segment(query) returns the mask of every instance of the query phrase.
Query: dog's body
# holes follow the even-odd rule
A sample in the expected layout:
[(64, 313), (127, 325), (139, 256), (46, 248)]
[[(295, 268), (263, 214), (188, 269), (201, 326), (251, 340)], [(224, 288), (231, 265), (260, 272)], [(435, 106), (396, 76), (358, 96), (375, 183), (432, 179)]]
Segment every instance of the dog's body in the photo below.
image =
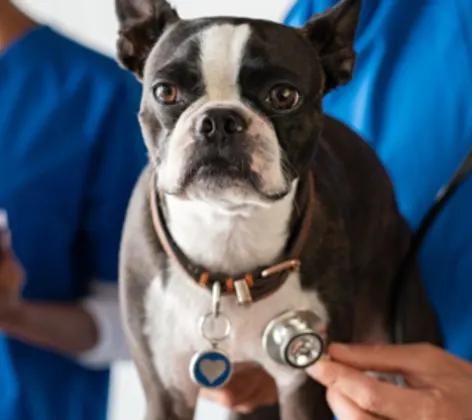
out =
[[(261, 335), (269, 320), (287, 309), (308, 309), (316, 313), (326, 326), (329, 340), (348, 342), (387, 342), (388, 309), (394, 279), (410, 241), (410, 231), (397, 210), (391, 183), (378, 158), (365, 142), (342, 124), (321, 114), (321, 96), (349, 79), (353, 64), (352, 40), (359, 7), (356, 1), (348, 1), (305, 28), (303, 32), (268, 22), (223, 18), (181, 22), (165, 1), (125, 0), (117, 3), (122, 29), (119, 46), (121, 61), (143, 79), (144, 92), (140, 118), (151, 161), (135, 188), (126, 220), (120, 264), (121, 295), (126, 329), (148, 402), (147, 420), (191, 420), (198, 390), (187, 372), (192, 355), (209, 347), (197, 329), (199, 318), (211, 309), (211, 293), (188, 277), (167, 255), (157, 237), (151, 211), (152, 193), (161, 195), (167, 224), (173, 240), (189, 259), (213, 271), (235, 275), (274, 264), (284, 253), (291, 228), (300, 214), (299, 186), (307, 172), (313, 173), (316, 202), (307, 243), (302, 249), (300, 271), (290, 273), (283, 285), (267, 297), (247, 307), (238, 305), (234, 296), (224, 296), (220, 305), (233, 326), (231, 336), (220, 345), (233, 362), (249, 361), (261, 364), (276, 380), (280, 393), (281, 412), (283, 420), (327, 419), (331, 417), (322, 388), (300, 371), (273, 362), (262, 348)], [(422, 290), (419, 273), (411, 273), (405, 315), (405, 340), (439, 342), (437, 323)], [(304, 100), (282, 111), (278, 107), (302, 96), (294, 89), (268, 91), (271, 111), (256, 99), (266, 81), (298, 83)], [(313, 48), (313, 40), (319, 38), (321, 47)], [(178, 91), (168, 84), (170, 80), (182, 90)]]

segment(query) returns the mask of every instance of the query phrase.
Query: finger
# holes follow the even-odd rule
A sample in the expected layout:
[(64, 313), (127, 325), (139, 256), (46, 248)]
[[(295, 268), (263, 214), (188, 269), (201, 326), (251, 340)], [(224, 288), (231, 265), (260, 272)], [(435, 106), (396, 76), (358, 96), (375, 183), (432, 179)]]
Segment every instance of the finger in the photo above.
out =
[(444, 365), (450, 363), (452, 357), (448, 354), (440, 349), (428, 344), (392, 345), (350, 345), (332, 344), (329, 349), (329, 353), (332, 359), (360, 370), (370, 370), (387, 373), (418, 374), (425, 374), (431, 375), (437, 372), (441, 372)]
[(233, 366), (232, 370), (232, 374), (229, 382), (222, 387), (218, 388), (202, 388), (201, 395), (205, 396), (209, 396), (218, 395), (223, 391), (233, 392), (237, 392), (245, 387), (246, 373), (254, 371), (253, 365), (249, 365), (244, 363), (238, 363)]
[(235, 412), (241, 414), (248, 414), (252, 413), (258, 409), (262, 407), (267, 407), (272, 406), (277, 404), (277, 399), (267, 398), (263, 397), (259, 397), (253, 401), (247, 401), (241, 404), (231, 407), (230, 408)]
[(270, 405), (278, 400), (272, 396), (261, 393), (258, 393), (258, 389), (249, 388), (244, 392), (237, 392), (233, 389), (222, 390), (204, 395), (204, 397), (233, 410), (237, 412), (246, 413), (254, 411), (257, 408), (261, 406)]
[(243, 372), (253, 371), (262, 370), (262, 368), (259, 364), (252, 362), (238, 362), (233, 365), (232, 369), (233, 375), (236, 374)]
[(418, 412), (422, 412), (424, 404), (429, 403), (426, 400), (422, 391), (405, 388), (401, 388), (386, 382), (381, 382), (357, 370), (333, 361), (321, 360), (307, 370), (307, 373), (329, 389), (342, 394), (358, 406), (359, 408), (372, 414), (383, 416), (392, 419), (397, 419), (402, 420), (406, 418), (415, 418), (409, 416), (413, 413)]
[(210, 390), (202, 390), (201, 396), (227, 407), (233, 408), (240, 405), (259, 406), (264, 404), (272, 399), (277, 399), (277, 392), (275, 383), (269, 375), (258, 367), (256, 368), (252, 367), (247, 369), (238, 371), (232, 378), (228, 384), (221, 388)]
[(267, 406), (275, 405), (278, 401), (278, 397), (277, 390), (275, 384), (271, 386), (262, 385), (258, 384), (257, 388), (253, 391), (249, 397), (241, 404), (235, 406), (233, 411), (243, 414), (251, 413), (260, 407)]
[(233, 409), (236, 413), (243, 414), (248, 414), (252, 413), (258, 409), (262, 407), (267, 407), (272, 406), (277, 404), (277, 399), (270, 398), (270, 399), (261, 398), (256, 401), (243, 404), (235, 406)]
[(335, 417), (339, 420), (375, 420), (376, 417), (369, 413), (363, 411), (345, 396), (342, 394), (333, 390), (328, 390), (327, 395), (327, 399), (328, 403), (331, 408)]
[(226, 385), (220, 388), (213, 389), (207, 388), (202, 388), (200, 391), (200, 397), (207, 399), (221, 405), (231, 408), (236, 404), (238, 404), (237, 396), (241, 396), (241, 391), (244, 391), (244, 386), (241, 380), (234, 378), (232, 378), (230, 382)]
[(258, 408), (253, 405), (250, 405), (247, 404), (243, 405), (239, 405), (233, 408), (233, 411), (236, 413), (245, 415), (253, 413), (253, 412)]
[(241, 381), (235, 381), (223, 387), (216, 389), (202, 389), (200, 395), (200, 396), (204, 398), (212, 401), (223, 406), (230, 408), (234, 408), (235, 406), (247, 401), (249, 398), (252, 391), (249, 386), (244, 386), (244, 383)]
[(254, 373), (248, 372), (244, 382), (244, 388), (238, 395), (233, 397), (234, 405), (237, 406), (236, 411), (240, 409), (247, 412), (251, 412), (258, 407), (270, 405), (276, 403), (278, 398), (277, 388), (275, 382), (267, 373), (258, 371)]

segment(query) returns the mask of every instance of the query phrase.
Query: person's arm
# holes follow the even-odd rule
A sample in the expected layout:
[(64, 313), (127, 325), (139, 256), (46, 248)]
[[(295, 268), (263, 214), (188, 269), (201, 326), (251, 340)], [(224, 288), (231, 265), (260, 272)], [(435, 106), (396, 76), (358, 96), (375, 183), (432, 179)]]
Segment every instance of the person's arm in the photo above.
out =
[(119, 246), (123, 221), (131, 191), (146, 160), (145, 151), (137, 120), (139, 100), (139, 89), (137, 85), (121, 85), (110, 102), (90, 162), (90, 170), (85, 185), (84, 210), (80, 228), (84, 246), (80, 260), (86, 271), (85, 282), (89, 283), (89, 294), (80, 301), (67, 303), (20, 301), (16, 305), (0, 306), (0, 330), (11, 337), (73, 357), (88, 367), (107, 367), (112, 361), (128, 357), (128, 350), (122, 329), (118, 299), (117, 280)]
[[(49, 348), (70, 355), (78, 354), (93, 347), (97, 341), (97, 328), (91, 316), (78, 304), (37, 303), (23, 302), (20, 297), (21, 291), (24, 281), (24, 272), (11, 246), (10, 233), (8, 229), (7, 214), (2, 212), (2, 220), (3, 224), (0, 228), (0, 331), (12, 337), (43, 347)], [(71, 336), (70, 330), (77, 331), (75, 335)]]
[(47, 303), (19, 302), (18, 304), (0, 310), (0, 331), (13, 338), (41, 347), (48, 348), (67, 355), (76, 356), (94, 347), (98, 339), (98, 330), (95, 322), (91, 315), (80, 305), (76, 303), (67, 304)]
[(94, 366), (107, 365), (113, 360), (129, 358), (129, 354), (121, 328), (121, 321), (116, 284), (95, 284), (95, 290), (83, 302), (77, 303), (36, 302), (20, 301), (16, 304), (0, 307), (0, 330), (13, 338), (41, 347), (50, 349), (66, 355), (79, 358), (83, 363)]

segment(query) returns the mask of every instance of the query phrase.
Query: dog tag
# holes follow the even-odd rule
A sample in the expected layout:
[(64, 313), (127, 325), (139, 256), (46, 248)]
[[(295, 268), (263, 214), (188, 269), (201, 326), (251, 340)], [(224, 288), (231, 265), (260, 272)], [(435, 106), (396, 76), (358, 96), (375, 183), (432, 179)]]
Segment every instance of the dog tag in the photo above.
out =
[(219, 283), (215, 283), (213, 287), (213, 292), (212, 311), (200, 318), (199, 325), (199, 331), (203, 338), (208, 341), (211, 346), (211, 350), (202, 351), (195, 354), (191, 361), (189, 369), (190, 376), (197, 385), (207, 388), (217, 388), (222, 386), (227, 383), (231, 376), (232, 372), (232, 366), (229, 357), (222, 351), (218, 348), (218, 344), (228, 338), (231, 332), (231, 325), (227, 317), (220, 312), (220, 301), (221, 287)]
[(190, 365), (190, 374), (195, 383), (202, 387), (209, 388), (217, 388), (222, 386), (227, 383), (231, 376), (232, 370), (231, 362), (225, 353), (215, 348), (211, 350), (205, 351), (195, 354)]

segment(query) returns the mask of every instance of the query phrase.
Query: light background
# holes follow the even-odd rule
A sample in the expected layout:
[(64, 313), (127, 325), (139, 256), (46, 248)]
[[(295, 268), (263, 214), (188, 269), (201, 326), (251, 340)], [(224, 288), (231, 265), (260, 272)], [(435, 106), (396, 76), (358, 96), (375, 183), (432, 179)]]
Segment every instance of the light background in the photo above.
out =
[[(108, 55), (114, 55), (117, 27), (115, 16), (113, 0), (17, 0), (16, 3), (39, 19), (48, 23), (79, 41), (88, 45)], [(204, 16), (226, 15), (252, 17), (280, 21), (287, 11), (291, 4), (291, 0), (173, 0), (172, 4), (176, 7), (180, 15), (185, 18)], [(144, 402), (138, 378), (134, 368), (130, 363), (120, 363), (113, 369), (110, 411), (110, 420), (142, 420), (144, 413)], [(210, 403), (204, 402), (198, 407), (196, 419), (201, 420), (219, 420), (228, 418), (226, 411)]]

